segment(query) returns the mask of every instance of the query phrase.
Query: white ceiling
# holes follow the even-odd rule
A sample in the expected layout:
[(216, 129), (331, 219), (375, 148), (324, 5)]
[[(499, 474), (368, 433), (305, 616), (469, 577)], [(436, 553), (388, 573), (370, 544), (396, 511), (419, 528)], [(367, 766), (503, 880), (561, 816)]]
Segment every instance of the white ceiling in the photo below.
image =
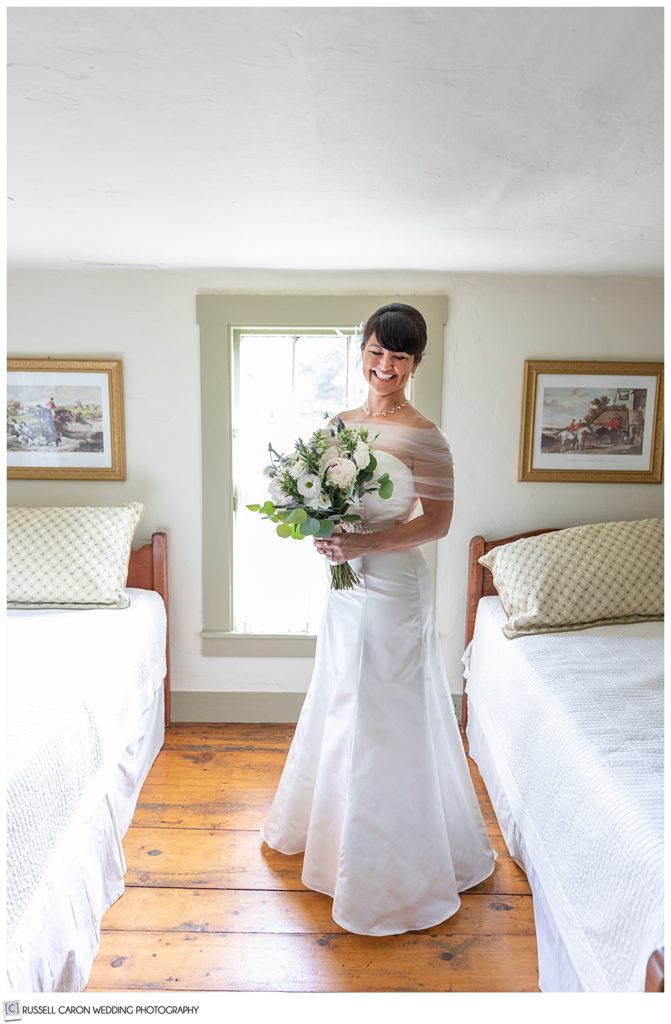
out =
[(662, 8), (389, 7), (13, 8), (8, 11), (9, 106), (9, 266), (106, 264), (210, 267), (443, 270), (455, 272), (662, 273), (663, 13)]

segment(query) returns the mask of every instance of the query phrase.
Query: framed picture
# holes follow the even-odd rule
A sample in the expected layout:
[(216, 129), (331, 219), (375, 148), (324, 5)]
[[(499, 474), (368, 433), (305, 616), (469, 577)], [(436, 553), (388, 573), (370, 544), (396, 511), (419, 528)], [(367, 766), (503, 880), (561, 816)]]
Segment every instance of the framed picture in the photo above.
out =
[(125, 464), (121, 360), (44, 359), (9, 359), (7, 377), (7, 455), (9, 479), (125, 480)]
[(663, 363), (592, 361), (550, 361), (526, 360), (524, 372), (524, 386), (518, 479), (522, 481), (660, 483), (662, 478), (663, 432)]

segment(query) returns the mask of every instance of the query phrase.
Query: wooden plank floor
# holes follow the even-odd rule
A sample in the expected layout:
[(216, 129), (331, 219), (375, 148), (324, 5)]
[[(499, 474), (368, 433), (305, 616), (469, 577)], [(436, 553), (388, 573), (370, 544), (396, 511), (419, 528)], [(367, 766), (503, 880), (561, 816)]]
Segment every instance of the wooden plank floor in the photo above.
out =
[(435, 992), (442, 991), (538, 992), (537, 954), (531, 893), (525, 874), (509, 856), (477, 768), (468, 760), (491, 840), (500, 855), (493, 875), (461, 895), (460, 911), (438, 926), (397, 936), (375, 937), (352, 935), (335, 924), (330, 914), (332, 899), (307, 889), (300, 881), (302, 855), (287, 857), (267, 848), (257, 833), (270, 805), (294, 730), (294, 725), (258, 724), (181, 725), (168, 727), (165, 744), (141, 792), (133, 822), (123, 842), (128, 866), (125, 894), (110, 908), (102, 923), (101, 945), (87, 991)]

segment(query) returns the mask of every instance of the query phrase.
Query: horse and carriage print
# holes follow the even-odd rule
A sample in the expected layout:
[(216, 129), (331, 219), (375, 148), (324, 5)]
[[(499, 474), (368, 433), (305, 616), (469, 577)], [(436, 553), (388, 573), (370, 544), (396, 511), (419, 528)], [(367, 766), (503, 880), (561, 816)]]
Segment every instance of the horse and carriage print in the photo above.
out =
[(598, 452), (613, 456), (620, 453), (641, 455), (645, 420), (647, 390), (642, 388), (613, 388), (604, 393), (587, 388), (545, 388), (543, 398), (543, 422), (541, 436), (541, 452)]
[(591, 361), (549, 361), (527, 360), (525, 364), (524, 391), (518, 479), (562, 482), (661, 482), (663, 441), (663, 363), (647, 363)]
[(7, 442), (8, 474), (10, 478), (124, 479), (123, 420), (120, 360), (34, 360), (10, 359), (8, 363), (7, 396)]

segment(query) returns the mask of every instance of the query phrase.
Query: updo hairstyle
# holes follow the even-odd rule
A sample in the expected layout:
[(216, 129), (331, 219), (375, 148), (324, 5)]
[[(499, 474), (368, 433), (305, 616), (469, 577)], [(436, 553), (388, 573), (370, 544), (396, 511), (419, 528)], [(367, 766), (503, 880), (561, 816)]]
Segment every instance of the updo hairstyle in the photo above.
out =
[(383, 348), (396, 352), (404, 352), (414, 356), (420, 362), (427, 343), (427, 328), (424, 316), (415, 308), (404, 303), (393, 302), (380, 308), (369, 317), (364, 329), (361, 345), (362, 352), (371, 335), (375, 334), (377, 340)]

